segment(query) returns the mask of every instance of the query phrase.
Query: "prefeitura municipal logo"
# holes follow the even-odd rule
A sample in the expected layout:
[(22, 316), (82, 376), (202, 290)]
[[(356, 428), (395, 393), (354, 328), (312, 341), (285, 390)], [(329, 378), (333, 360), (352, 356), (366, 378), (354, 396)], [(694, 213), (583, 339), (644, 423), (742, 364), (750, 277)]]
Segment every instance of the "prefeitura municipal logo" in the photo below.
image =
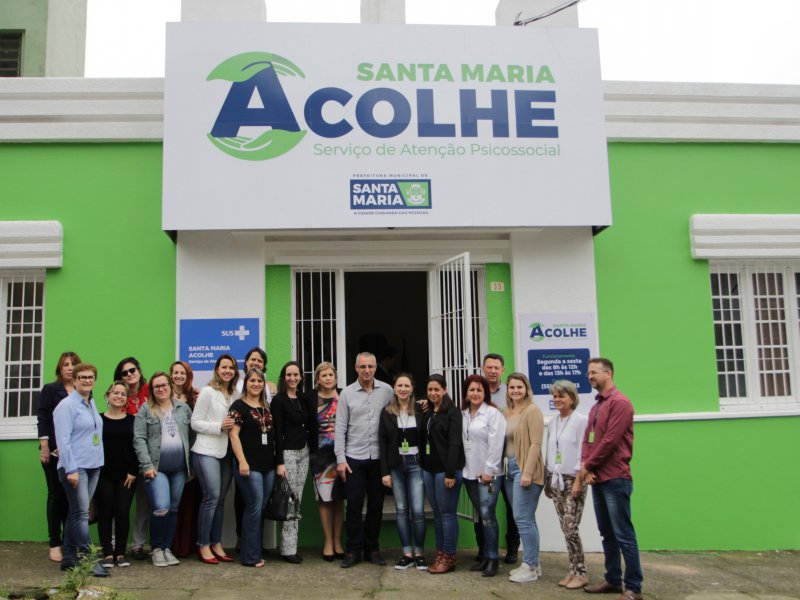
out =
[[(266, 160), (281, 156), (295, 147), (305, 137), (306, 131), (301, 130), (282, 87), (279, 76), (306, 77), (301, 69), (289, 60), (276, 54), (261, 52), (250, 52), (236, 55), (220, 63), (207, 77), (207, 81), (222, 80), (231, 82), (231, 86), (208, 138), (217, 148), (234, 157), (246, 160)], [(240, 135), (240, 130), (244, 126), (252, 135)]]
[(351, 179), (350, 184), (350, 208), (354, 210), (386, 209), (393, 210), (420, 209), (430, 209), (432, 205), (430, 179), (409, 180), (399, 179)]

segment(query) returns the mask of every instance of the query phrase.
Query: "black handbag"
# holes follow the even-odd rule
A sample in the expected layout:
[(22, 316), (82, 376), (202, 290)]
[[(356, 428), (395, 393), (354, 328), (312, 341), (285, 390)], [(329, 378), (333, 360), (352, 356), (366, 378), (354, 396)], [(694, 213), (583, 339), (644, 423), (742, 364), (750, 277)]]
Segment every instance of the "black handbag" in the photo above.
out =
[(263, 513), (263, 518), (275, 521), (286, 521), (299, 520), (301, 517), (301, 509), (299, 500), (289, 484), (287, 478), (281, 477), (276, 475), (272, 493)]

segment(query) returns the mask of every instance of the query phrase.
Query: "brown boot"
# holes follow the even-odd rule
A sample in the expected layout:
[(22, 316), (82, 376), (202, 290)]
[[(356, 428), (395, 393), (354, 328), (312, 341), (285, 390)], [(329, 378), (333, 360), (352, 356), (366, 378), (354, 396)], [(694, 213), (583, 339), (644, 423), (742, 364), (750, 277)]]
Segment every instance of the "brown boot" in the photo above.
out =
[(435, 557), (432, 563), (433, 564), (430, 564), (428, 568), (429, 570), (439, 564), (443, 555), (444, 554), (442, 550), (438, 549), (437, 549)]
[(440, 560), (431, 567), (429, 567), (428, 572), (434, 574), (441, 574), (453, 571), (455, 570), (455, 555), (451, 554), (443, 554)]

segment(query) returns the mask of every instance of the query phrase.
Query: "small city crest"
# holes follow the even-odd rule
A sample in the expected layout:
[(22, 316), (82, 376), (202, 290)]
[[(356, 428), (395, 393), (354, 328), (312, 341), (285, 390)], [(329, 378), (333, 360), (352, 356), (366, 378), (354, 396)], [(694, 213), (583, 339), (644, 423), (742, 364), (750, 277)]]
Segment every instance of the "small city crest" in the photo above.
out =
[(426, 210), (432, 208), (431, 185), (431, 179), (350, 179), (350, 206), (352, 210), (398, 210), (421, 209)]

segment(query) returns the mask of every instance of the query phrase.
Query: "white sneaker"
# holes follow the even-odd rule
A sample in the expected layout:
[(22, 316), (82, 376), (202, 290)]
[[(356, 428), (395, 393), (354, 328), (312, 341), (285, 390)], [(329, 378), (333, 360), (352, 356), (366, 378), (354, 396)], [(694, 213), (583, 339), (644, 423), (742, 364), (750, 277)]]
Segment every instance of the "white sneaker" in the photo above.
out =
[[(509, 576), (517, 574), (527, 570), (528, 566), (523, 562), (520, 567), (515, 568), (509, 571)], [(537, 577), (541, 577), (542, 575), (541, 564), (539, 564), (534, 568), (536, 573)]]
[(151, 553), (152, 562), (153, 566), (158, 567), (167, 567), (168, 565), (166, 558), (162, 549), (154, 548)]
[(166, 562), (168, 566), (174, 566), (180, 564), (180, 562), (174, 555), (171, 550), (168, 548), (163, 550), (164, 557)]
[(519, 569), (509, 577), (509, 581), (519, 583), (529, 582), (538, 580), (537, 567), (532, 567), (523, 562)]

